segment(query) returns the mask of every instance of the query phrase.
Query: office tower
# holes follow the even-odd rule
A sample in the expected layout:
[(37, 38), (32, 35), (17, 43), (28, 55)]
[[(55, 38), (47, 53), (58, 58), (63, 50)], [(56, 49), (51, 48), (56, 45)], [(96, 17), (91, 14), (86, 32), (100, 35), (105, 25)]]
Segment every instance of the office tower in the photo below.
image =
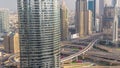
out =
[(1, 8), (0, 11), (0, 33), (8, 32), (9, 30), (9, 10), (4, 8)]
[(114, 11), (114, 7), (110, 6), (105, 6), (104, 8), (104, 12), (102, 17), (102, 21), (104, 25), (103, 26), (104, 33), (105, 31), (107, 34), (111, 34), (111, 29), (114, 18), (114, 13), (115, 15)]
[(99, 0), (99, 16), (103, 15), (105, 4), (104, 5), (104, 0)]
[(7, 53), (18, 53), (19, 51), (19, 37), (18, 33), (10, 32), (2, 37), (4, 38), (3, 42), (4, 48)]
[(76, 21), (75, 20), (76, 29), (76, 33), (78, 33), (80, 37), (84, 37), (85, 36), (87, 31), (86, 32), (87, 25), (88, 24), (84, 22), (86, 22), (85, 18), (86, 20), (86, 15), (84, 11), (87, 11), (87, 0), (77, 0), (76, 3), (76, 13), (75, 17)]
[(92, 10), (90, 11), (94, 12), (94, 0), (88, 0), (88, 10)]
[(92, 19), (93, 21), (92, 26), (93, 24), (92, 29), (95, 30), (95, 26), (96, 14), (96, 0), (88, 0), (88, 10), (91, 10), (92, 12), (93, 18)]
[(20, 25), (19, 29), (20, 39), (20, 67), (23, 68), (60, 68), (60, 7), (58, 3), (58, 0), (17, 0), (18, 6), (18, 14)]
[(64, 41), (68, 39), (68, 10), (65, 4), (64, 0), (62, 0), (62, 3), (60, 11), (61, 19), (61, 40)]
[(114, 15), (113, 28), (112, 27), (113, 31), (113, 41), (114, 43), (118, 41), (118, 15), (117, 6), (116, 2), (117, 4), (117, 0), (115, 0), (113, 5), (114, 7), (115, 14)]
[(96, 16), (101, 16), (103, 14), (104, 6), (104, 0), (96, 0)]
[(92, 30), (93, 24), (92, 26), (93, 22), (92, 24), (93, 20), (92, 19), (92, 11), (88, 10), (87, 12), (86, 10), (87, 18), (86, 16), (88, 25), (88, 31), (87, 29), (88, 33), (87, 32), (88, 35), (92, 34)]
[(14, 52), (15, 53), (19, 53), (20, 52), (19, 39), (19, 33), (14, 33), (13, 40)]

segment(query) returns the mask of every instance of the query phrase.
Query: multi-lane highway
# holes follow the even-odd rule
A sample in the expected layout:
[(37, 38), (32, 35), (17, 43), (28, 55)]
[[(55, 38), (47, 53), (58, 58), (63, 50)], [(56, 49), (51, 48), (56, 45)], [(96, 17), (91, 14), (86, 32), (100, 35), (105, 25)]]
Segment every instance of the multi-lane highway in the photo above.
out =
[(98, 40), (99, 39), (97, 39), (93, 40), (92, 42), (90, 42), (88, 46), (82, 50), (76, 53), (62, 59), (61, 58), (61, 62), (65, 62), (66, 61), (74, 58), (79, 56), (83, 54), (92, 48), (94, 45)]
[[(95, 39), (101, 36), (101, 34), (97, 34), (93, 35), (81, 40), (82, 39), (77, 39), (77, 43), (78, 42), (84, 41), (85, 43), (89, 41), (94, 40), (88, 44), (85, 48), (77, 52), (76, 50), (76, 53), (72, 52), (75, 54), (72, 54), (69, 56), (62, 58), (61, 61), (62, 62), (72, 59), (83, 54), (92, 48), (94, 45), (98, 40), (99, 39)], [(9, 61), (12, 63), (18, 63), (15, 59), (16, 56), (18, 56), (18, 54), (16, 54), (12, 55), (10, 58), (9, 56)]]

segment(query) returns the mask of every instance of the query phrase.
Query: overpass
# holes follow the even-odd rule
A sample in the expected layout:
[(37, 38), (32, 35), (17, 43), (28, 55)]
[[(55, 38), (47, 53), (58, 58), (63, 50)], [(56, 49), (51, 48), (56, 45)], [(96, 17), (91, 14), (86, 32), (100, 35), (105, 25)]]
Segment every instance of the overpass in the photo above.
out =
[[(93, 40), (92, 42), (90, 42), (88, 46), (82, 50), (76, 53), (62, 59), (61, 58), (61, 62), (62, 62), (72, 59), (85, 53), (93, 47), (94, 45), (98, 40), (99, 39), (97, 39)], [(19, 53), (17, 53), (9, 57), (9, 61), (12, 63), (18, 63), (15, 59), (15, 57), (19, 55)]]
[(82, 50), (76, 53), (62, 59), (61, 58), (61, 62), (64, 62), (68, 60), (72, 59), (81, 55), (85, 53), (93, 47), (94, 45), (99, 39), (97, 39), (93, 40), (92, 42), (90, 42), (88, 46)]

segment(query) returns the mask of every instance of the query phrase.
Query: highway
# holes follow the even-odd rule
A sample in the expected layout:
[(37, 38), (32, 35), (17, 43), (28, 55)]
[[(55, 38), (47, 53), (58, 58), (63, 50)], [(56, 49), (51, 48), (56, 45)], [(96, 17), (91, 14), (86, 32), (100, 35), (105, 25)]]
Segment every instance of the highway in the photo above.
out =
[(62, 59), (61, 58), (61, 62), (64, 62), (71, 59), (81, 55), (85, 53), (86, 52), (91, 49), (98, 40), (99, 39), (97, 39), (93, 40), (92, 42), (90, 42), (88, 46), (82, 50), (76, 53)]
[[(92, 48), (94, 45), (98, 40), (98, 39), (94, 40), (93, 41), (89, 43), (89, 45), (82, 50), (76, 53), (62, 59), (61, 58), (61, 62), (63, 62), (71, 59), (75, 57), (79, 56), (83, 54)], [(10, 57), (9, 56), (9, 61), (12, 63), (17, 63), (19, 62), (15, 61), (15, 57), (20, 53), (16, 53), (18, 54), (15, 54)]]
[[(84, 42), (89, 42), (90, 40), (94, 40), (88, 44), (84, 49), (79, 51), (75, 53), (74, 52), (73, 50), (73, 52), (74, 54), (70, 54), (70, 56), (65, 57), (61, 59), (61, 62), (63, 62), (71, 59), (81, 55), (85, 53), (93, 47), (94, 45), (94, 44), (99, 40), (95, 38), (101, 37), (101, 34), (97, 34), (93, 35), (81, 40), (82, 39), (78, 39), (76, 40), (80, 40), (76, 42), (86, 41)], [(15, 56), (16, 58), (19, 54), (18, 52), (17, 54), (13, 54), (13, 55), (9, 57), (9, 61), (12, 63), (19, 63), (19, 62), (15, 60)], [(70, 44), (72, 43), (68, 43), (66, 44)], [(63, 46), (61, 47), (65, 47), (67, 46)], [(66, 53), (67, 53), (67, 52), (66, 51)]]

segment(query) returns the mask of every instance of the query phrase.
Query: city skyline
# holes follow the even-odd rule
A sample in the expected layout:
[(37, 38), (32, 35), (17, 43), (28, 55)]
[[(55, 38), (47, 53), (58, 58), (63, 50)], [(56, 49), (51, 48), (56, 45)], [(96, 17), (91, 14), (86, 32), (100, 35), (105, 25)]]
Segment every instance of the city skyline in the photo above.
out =
[(120, 68), (120, 18), (120, 0), (10, 0), (3, 0), (1, 1), (0, 2), (0, 68), (82, 68), (85, 66), (90, 66), (90, 68), (95, 68), (93, 67), (102, 68), (106, 67), (115, 68), (114, 66), (119, 66), (119, 68)]

